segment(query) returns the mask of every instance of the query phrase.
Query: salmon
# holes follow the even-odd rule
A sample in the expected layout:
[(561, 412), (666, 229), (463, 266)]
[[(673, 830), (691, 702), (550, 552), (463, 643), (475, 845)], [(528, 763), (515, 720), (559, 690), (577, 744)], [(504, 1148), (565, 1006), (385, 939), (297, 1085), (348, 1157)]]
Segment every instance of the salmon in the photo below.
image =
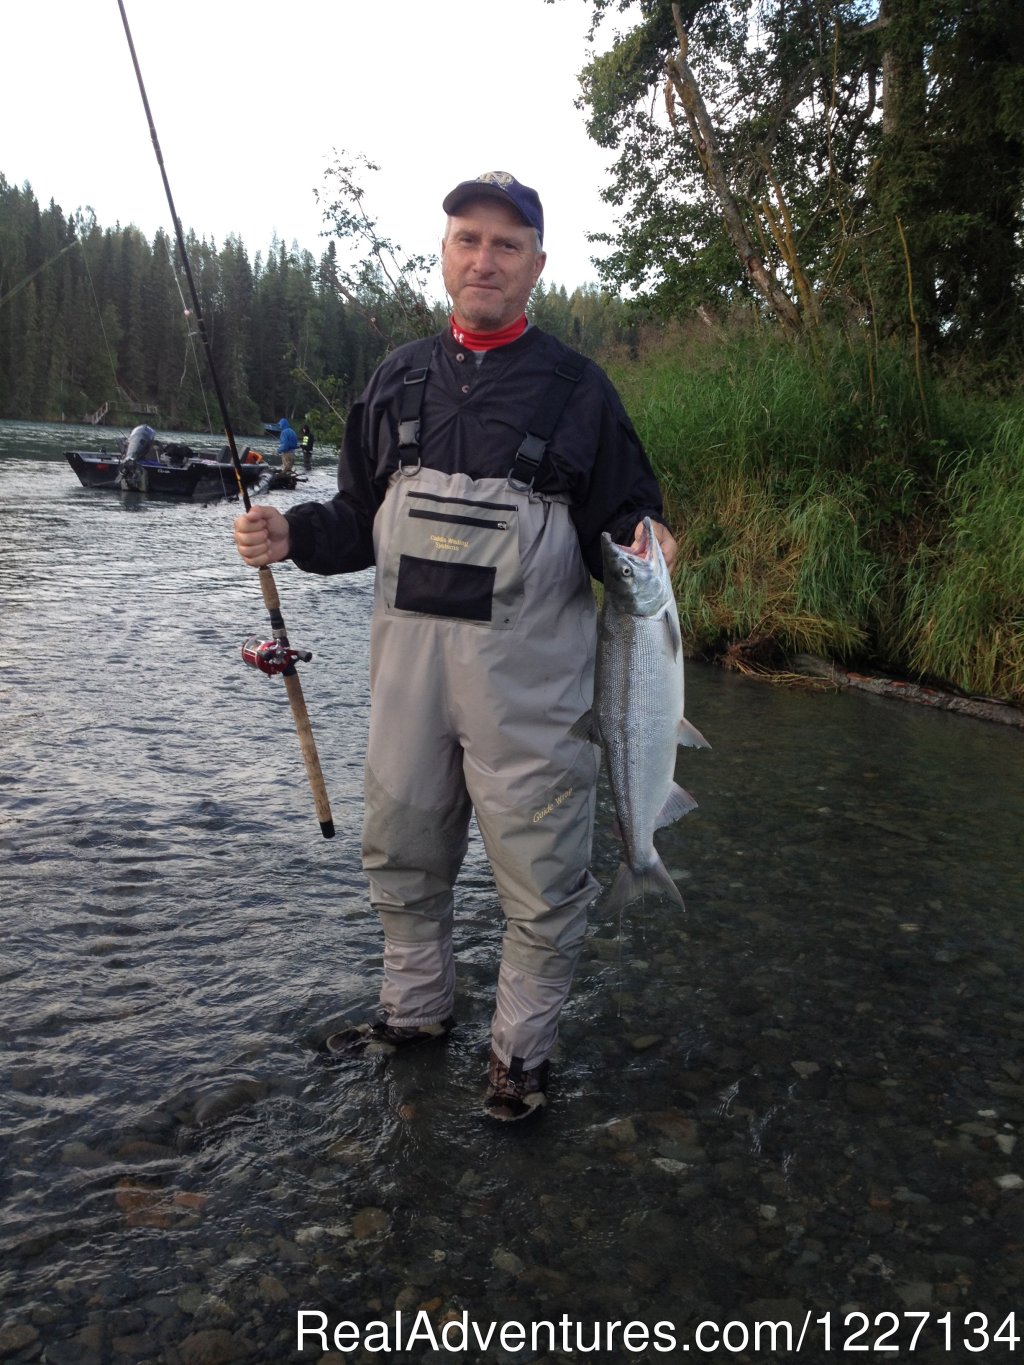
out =
[(606, 533), (602, 537), (604, 603), (600, 622), (592, 729), (601, 744), (625, 854), (610, 891), (609, 909), (620, 909), (647, 892), (663, 894), (681, 907), (684, 901), (654, 845), (654, 833), (696, 807), (695, 799), (674, 782), (677, 745), (711, 748), (707, 741), (684, 716), (684, 663), (681, 633), (674, 593), (662, 550), (647, 517), (638, 553), (615, 543)]

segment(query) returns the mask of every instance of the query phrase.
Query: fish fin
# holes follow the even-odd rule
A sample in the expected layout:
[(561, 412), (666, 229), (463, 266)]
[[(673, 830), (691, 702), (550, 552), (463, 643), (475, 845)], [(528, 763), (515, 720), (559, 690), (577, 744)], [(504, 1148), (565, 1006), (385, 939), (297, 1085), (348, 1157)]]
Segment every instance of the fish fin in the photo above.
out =
[(682, 641), (677, 612), (669, 610), (664, 618), (673, 659), (682, 651)]
[(683, 718), (679, 722), (677, 743), (681, 746), (710, 749), (712, 746), (690, 722)]
[(698, 803), (689, 793), (677, 785), (673, 783), (663, 806), (656, 817), (655, 828), (658, 829), (670, 825), (690, 811), (697, 808)]
[(601, 741), (599, 732), (593, 710), (588, 710), (579, 717), (570, 728), (569, 737), (575, 740), (588, 741), (596, 745), (600, 745)]
[(641, 872), (635, 872), (625, 863), (620, 864), (609, 895), (607, 910), (613, 912), (620, 911), (633, 901), (647, 894), (664, 896), (685, 910), (682, 895), (659, 857), (655, 865)]

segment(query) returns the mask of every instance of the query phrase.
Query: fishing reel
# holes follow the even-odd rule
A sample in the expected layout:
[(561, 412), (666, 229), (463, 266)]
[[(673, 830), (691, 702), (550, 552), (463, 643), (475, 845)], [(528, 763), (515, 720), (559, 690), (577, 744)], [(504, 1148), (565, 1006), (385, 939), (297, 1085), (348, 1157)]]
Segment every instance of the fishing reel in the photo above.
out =
[(243, 642), (241, 649), (241, 657), (245, 663), (271, 676), (287, 672), (298, 661), (309, 662), (313, 656), (310, 651), (297, 649), (287, 646), (276, 640), (262, 641), (256, 636), (251, 636)]

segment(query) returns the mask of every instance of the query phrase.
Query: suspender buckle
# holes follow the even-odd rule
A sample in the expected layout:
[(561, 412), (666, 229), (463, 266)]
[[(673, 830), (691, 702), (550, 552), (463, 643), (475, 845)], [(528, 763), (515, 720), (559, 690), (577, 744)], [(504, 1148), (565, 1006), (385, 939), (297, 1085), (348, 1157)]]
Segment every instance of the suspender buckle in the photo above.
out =
[(509, 485), (520, 491), (531, 492), (534, 480), (547, 448), (548, 441), (528, 432), (524, 437), (517, 451), (508, 479)]
[[(406, 392), (403, 396), (402, 407), (398, 429), (398, 449), (406, 449), (418, 446), (420, 429), (419, 412), (422, 405), (422, 388), (419, 393)], [(427, 366), (409, 370), (404, 377), (405, 387), (424, 384), (428, 373)]]

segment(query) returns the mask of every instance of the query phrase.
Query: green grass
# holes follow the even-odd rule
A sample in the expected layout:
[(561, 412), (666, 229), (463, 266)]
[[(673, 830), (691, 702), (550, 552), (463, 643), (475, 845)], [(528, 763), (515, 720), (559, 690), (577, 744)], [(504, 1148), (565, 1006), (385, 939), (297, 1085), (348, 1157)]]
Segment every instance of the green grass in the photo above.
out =
[(953, 464), (942, 492), (943, 515), (934, 543), (920, 545), (906, 564), (901, 614), (894, 626), (894, 647), (913, 669), (945, 677), (965, 690), (1024, 700), (1024, 415), (1023, 411), (1001, 422), (984, 450), (967, 452)]
[(717, 334), (697, 327), (659, 334), (635, 362), (608, 363), (662, 482), (668, 517), (681, 545), (676, 580), (681, 612), (693, 649), (714, 654), (741, 642), (771, 640), (785, 655), (803, 651), (883, 667), (1007, 699), (1024, 700), (1024, 398), (989, 398), (928, 375), (919, 383), (912, 356), (899, 348), (837, 334), (802, 343), (740, 320)]

